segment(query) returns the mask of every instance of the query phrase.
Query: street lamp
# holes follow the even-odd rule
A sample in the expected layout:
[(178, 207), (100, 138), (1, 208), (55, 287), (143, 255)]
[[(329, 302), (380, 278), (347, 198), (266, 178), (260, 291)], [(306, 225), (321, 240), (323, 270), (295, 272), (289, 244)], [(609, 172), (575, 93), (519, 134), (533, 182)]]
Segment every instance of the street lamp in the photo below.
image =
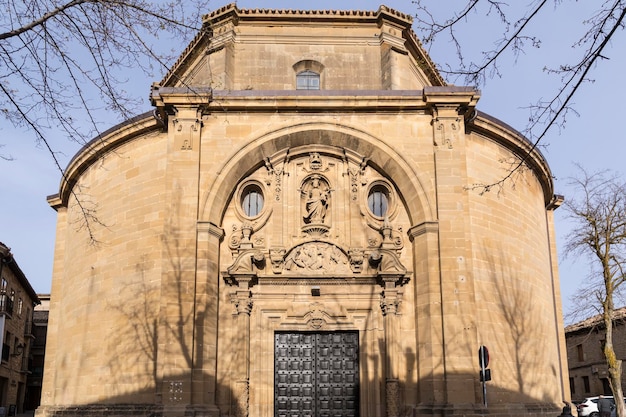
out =
[(19, 343), (15, 348), (15, 352), (10, 355), (12, 356), (19, 356), (23, 354), (25, 346), (23, 343)]

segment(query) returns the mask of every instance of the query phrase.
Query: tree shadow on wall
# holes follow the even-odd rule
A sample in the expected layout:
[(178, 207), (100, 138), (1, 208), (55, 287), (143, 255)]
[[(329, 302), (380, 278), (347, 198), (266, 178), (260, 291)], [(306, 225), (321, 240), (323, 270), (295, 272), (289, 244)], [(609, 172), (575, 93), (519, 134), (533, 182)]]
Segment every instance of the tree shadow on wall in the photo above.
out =
[(159, 287), (147, 279), (145, 263), (141, 262), (136, 268), (141, 280), (120, 279), (120, 286), (128, 298), (113, 301), (109, 303), (109, 308), (123, 319), (117, 328), (114, 337), (109, 338), (107, 345), (107, 351), (111, 353), (109, 359), (108, 368), (114, 381), (118, 381), (133, 377), (136, 372), (144, 377), (150, 376), (151, 385), (155, 388), (155, 395), (160, 392), (161, 385), (158, 375), (157, 360), (159, 340), (158, 314), (160, 306), (159, 297)]
[[(524, 260), (516, 263), (501, 248), (497, 251), (484, 249), (484, 257), (487, 261), (487, 283), (483, 282), (481, 287), (477, 287), (477, 302), (488, 308), (489, 317), (494, 318), (488, 325), (493, 327), (490, 332), (496, 338), (483, 342), (489, 345), (493, 364), (502, 375), (493, 375), (494, 379), (507, 377), (510, 387), (517, 387), (509, 394), (533, 397), (540, 401), (550, 401), (555, 398), (562, 398), (564, 393), (559, 388), (563, 384), (560, 368), (556, 321), (553, 291), (551, 282), (539, 283), (531, 270), (523, 274), (514, 265), (526, 265)], [(548, 360), (551, 356), (555, 361)], [(555, 384), (549, 384), (550, 379)], [(530, 275), (532, 279), (525, 279)]]
[[(174, 412), (178, 415), (188, 414), (202, 416), (211, 414), (202, 414), (202, 405), (189, 399), (192, 380), (211, 380), (216, 375), (193, 371), (192, 353), (194, 349), (183, 335), (194, 323), (193, 313), (185, 313), (181, 306), (174, 307), (181, 317), (171, 325), (159, 324), (162, 305), (160, 280), (151, 279), (149, 272), (151, 268), (150, 263), (144, 259), (136, 264), (136, 276), (119, 280), (118, 287), (122, 289), (123, 297), (107, 302), (107, 311), (116, 316), (114, 330), (109, 333), (107, 338), (102, 338), (103, 345), (99, 348), (105, 350), (107, 359), (98, 369), (82, 367), (81, 372), (92, 373), (100, 401), (87, 403), (80, 401), (68, 404), (43, 405), (36, 410), (36, 416), (58, 417), (108, 416), (112, 417), (129, 416), (156, 417), (167, 416)], [(181, 353), (175, 366), (181, 372), (168, 372), (161, 369), (163, 360), (159, 355), (163, 339), (176, 344), (176, 350)], [(176, 289), (182, 292), (183, 285), (177, 278)], [(203, 316), (196, 316), (195, 321), (201, 327)], [(197, 343), (201, 345), (202, 335), (197, 333)], [(190, 402), (198, 407), (188, 411)], [(180, 305), (184, 302), (179, 294), (178, 299)], [(103, 333), (108, 330), (103, 322)]]
[[(153, 296), (158, 297), (158, 288), (147, 279), (144, 265), (140, 263), (137, 270), (142, 279), (125, 286), (124, 291), (129, 293), (131, 302), (110, 302), (111, 308), (126, 319), (106, 346), (112, 353), (108, 367), (114, 381), (133, 380), (138, 372), (137, 364), (143, 364), (142, 371), (151, 376), (152, 383), (139, 388), (116, 392), (111, 391), (98, 402), (64, 407), (51, 407), (44, 409), (49, 417), (81, 417), (89, 415), (108, 417), (134, 416), (149, 417), (167, 417), (165, 404), (172, 406), (181, 402), (175, 381), (189, 381), (192, 375), (188, 372), (160, 379), (157, 370), (158, 325), (155, 313), (159, 310), (154, 304)], [(447, 416), (483, 417), (487, 412), (491, 417), (528, 416), (555, 416), (560, 410), (553, 404), (543, 402), (551, 396), (546, 391), (545, 396), (532, 396), (523, 390), (524, 380), (519, 378), (522, 389), (511, 391), (498, 384), (499, 375), (494, 375), (494, 380), (488, 383), (488, 393), (489, 405), (486, 409), (479, 404), (454, 404), (454, 398), (447, 404), (430, 404), (404, 397), (399, 415), (420, 417)], [(221, 393), (220, 403), (233, 405), (230, 409), (223, 406), (220, 410), (220, 415), (242, 416), (246, 415), (237, 403), (239, 393), (232, 391), (218, 380), (217, 390)], [(504, 288), (499, 288), (498, 293), (503, 300), (504, 317), (512, 317), (510, 312), (517, 308), (524, 308), (523, 297), (517, 297)], [(379, 337), (378, 352), (364, 352), (376, 368), (386, 361), (387, 348)], [(474, 380), (477, 384), (478, 374), (452, 373), (445, 375), (425, 375), (427, 379), (451, 378), (457, 380)], [(530, 334), (526, 327), (520, 325), (512, 330), (513, 339), (524, 348), (523, 336)], [(419, 359), (414, 351), (405, 348), (403, 355), (406, 366), (413, 367)], [(361, 371), (362, 382), (375, 380), (367, 367)], [(372, 301), (381, 288), (372, 288)], [(517, 363), (521, 366), (528, 358), (520, 357)], [(233, 364), (241, 359), (236, 353), (232, 358)], [(400, 385), (403, 389), (409, 381), (399, 380)], [(378, 394), (384, 402), (384, 388), (380, 386), (382, 391)], [(365, 328), (370, 328), (375, 324), (368, 320)], [(379, 415), (386, 415), (383, 404)], [(209, 378), (214, 376), (202, 373), (201, 377)], [(375, 302), (371, 309), (380, 307)], [(509, 401), (499, 401), (502, 397)], [(125, 343), (130, 339), (134, 343)], [(129, 368), (129, 363), (136, 365)], [(233, 346), (237, 346), (236, 339)]]
[[(90, 297), (99, 311), (84, 315), (83, 336), (79, 352), (72, 365), (62, 361), (59, 369), (75, 369), (72, 374), (61, 373), (59, 379), (64, 385), (49, 387), (57, 393), (52, 405), (39, 407), (37, 415), (53, 416), (118, 415), (157, 416), (165, 409), (201, 403), (197, 395), (214, 395), (214, 387), (206, 388), (215, 377), (202, 372), (203, 332), (205, 313), (195, 308), (196, 246), (185, 242), (196, 241), (195, 220), (190, 221), (188, 216), (182, 219), (175, 216), (183, 212), (181, 192), (174, 192), (171, 215), (163, 234), (161, 245), (154, 244), (155, 235), (137, 233), (143, 238), (133, 246), (137, 254), (135, 270), (130, 272), (123, 263), (109, 262), (107, 275), (121, 277), (115, 282), (98, 282), (99, 274), (95, 274), (93, 285), (88, 288)], [(88, 403), (79, 397), (82, 391), (98, 401)], [(192, 386), (202, 385), (209, 394), (192, 392)], [(113, 299), (110, 288), (118, 289), (120, 294)], [(87, 336), (89, 327), (96, 337), (89, 340)], [(93, 331), (93, 326), (102, 326), (101, 334)], [(185, 220), (192, 228), (181, 226)], [(86, 309), (92, 308), (92, 303), (87, 301)], [(102, 298), (109, 300), (102, 305)], [(103, 363), (95, 363), (100, 357)], [(194, 364), (194, 353), (198, 356)]]
[[(487, 406), (482, 403), (482, 394), (476, 403), (471, 404), (459, 402), (452, 398), (446, 403), (420, 402), (413, 408), (405, 407), (402, 416), (423, 417), (486, 417), (509, 417), (513, 416), (520, 417), (554, 417), (561, 414), (563, 404), (556, 404), (544, 398), (550, 394), (546, 390), (544, 396), (540, 395), (537, 397), (511, 390), (499, 384), (498, 375), (494, 375), (493, 381), (486, 382)], [(457, 380), (472, 380), (480, 385), (478, 373), (466, 373), (452, 372), (445, 376)], [(426, 375), (426, 378), (439, 379), (441, 375)]]

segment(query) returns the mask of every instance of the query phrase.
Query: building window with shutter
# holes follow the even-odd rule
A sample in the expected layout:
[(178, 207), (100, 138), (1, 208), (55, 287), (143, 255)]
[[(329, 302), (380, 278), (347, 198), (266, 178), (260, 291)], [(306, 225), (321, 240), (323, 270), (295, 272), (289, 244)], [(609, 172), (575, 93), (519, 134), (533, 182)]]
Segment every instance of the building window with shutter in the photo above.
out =
[(576, 348), (577, 348), (577, 359), (579, 362), (583, 362), (584, 360), (584, 353), (583, 346), (582, 344), (578, 344)]

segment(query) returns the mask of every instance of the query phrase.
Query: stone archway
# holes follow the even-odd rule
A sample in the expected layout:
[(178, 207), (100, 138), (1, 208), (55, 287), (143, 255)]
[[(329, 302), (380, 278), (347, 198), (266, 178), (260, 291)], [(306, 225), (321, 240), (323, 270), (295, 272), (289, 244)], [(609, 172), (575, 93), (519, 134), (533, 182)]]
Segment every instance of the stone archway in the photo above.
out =
[(417, 224), (434, 220), (435, 213), (432, 184), (421, 175), (418, 167), (407, 162), (401, 154), (391, 148), (385, 142), (362, 131), (346, 126), (317, 123), (313, 124), (300, 124), (296, 126), (273, 131), (251, 141), (247, 145), (233, 153), (203, 196), (199, 214), (199, 221), (220, 225), (227, 205), (238, 183), (249, 173), (266, 163), (271, 155), (282, 153), (289, 154), (291, 149), (304, 146), (330, 146), (336, 148), (348, 158), (351, 157), (371, 165), (395, 180), (400, 194), (405, 198), (404, 202), (411, 217), (411, 224)]
[[(398, 184), (416, 190), (415, 184), (409, 186), (408, 174), (397, 178), (364, 155), (335, 144), (336, 137), (326, 132), (302, 132), (301, 144), (278, 150), (245, 170), (241, 161), (233, 165), (242, 167), (242, 175), (234, 185), (221, 220), (224, 239), (219, 252), (219, 321), (221, 349), (218, 354), (222, 368), (218, 365), (218, 379), (223, 381), (227, 391), (241, 393), (236, 401), (217, 395), (220, 408), (227, 407), (242, 415), (262, 413), (263, 404), (274, 404), (275, 392), (259, 389), (274, 384), (275, 335), (284, 332), (362, 332), (359, 348), (365, 353), (356, 366), (368, 367), (368, 360), (376, 362), (369, 377), (357, 382), (368, 395), (362, 395), (354, 408), (378, 414), (385, 408), (393, 415), (399, 408), (397, 370), (403, 367), (395, 362), (404, 360), (403, 352), (416, 349), (414, 339), (399, 340), (402, 319), (410, 326), (414, 325), (413, 313), (399, 314), (403, 298), (411, 304), (415, 292), (407, 286), (412, 276), (413, 255), (407, 234), (412, 220)], [(251, 188), (263, 206), (251, 211), (241, 206)], [(374, 193), (385, 195), (384, 213), (368, 205), (369, 196)], [(312, 137), (323, 138), (322, 143), (311, 143)], [(423, 216), (424, 208), (420, 206), (420, 213), (413, 213), (413, 217)]]

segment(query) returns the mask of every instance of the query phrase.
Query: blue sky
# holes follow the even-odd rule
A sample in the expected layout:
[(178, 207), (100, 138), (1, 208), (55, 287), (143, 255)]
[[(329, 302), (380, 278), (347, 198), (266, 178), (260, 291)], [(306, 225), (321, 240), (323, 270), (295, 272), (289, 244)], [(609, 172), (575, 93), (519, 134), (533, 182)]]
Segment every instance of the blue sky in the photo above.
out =
[[(0, 153), (13, 156), (13, 161), (0, 160), (0, 190), (2, 197), (0, 208), (0, 240), (11, 248), (18, 263), (37, 292), (46, 293), (50, 291), (54, 245), (56, 213), (46, 203), (46, 196), (58, 192), (60, 176), (46, 150), (38, 147), (29, 133), (13, 128), (4, 118), (0, 123)], [(553, 129), (547, 136), (542, 149), (555, 177), (556, 193), (570, 195), (565, 179), (577, 173), (574, 163), (579, 163), (590, 171), (605, 169), (622, 170), (625, 147), (620, 99), (626, 89), (620, 84), (622, 68), (626, 67), (626, 54), (623, 48), (626, 32), (618, 31), (613, 43), (605, 54), (608, 59), (600, 61), (591, 74), (594, 82), (585, 83), (573, 102), (579, 116), (570, 116), (564, 129)], [(542, 98), (550, 98), (560, 83), (559, 77), (545, 74), (542, 68), (567, 62), (577, 51), (570, 46), (584, 33), (583, 20), (589, 16), (592, 5), (580, 3), (596, 3), (565, 0), (556, 8), (551, 5), (546, 14), (531, 30), (543, 40), (540, 48), (529, 48), (520, 57), (506, 56), (501, 62), (501, 76), (490, 79), (479, 89), (483, 92), (477, 108), (520, 130), (525, 128), (529, 114), (527, 106)], [(489, 49), (501, 31), (493, 17), (476, 14), (456, 33), (466, 44), (466, 57), (477, 59), (482, 50)], [(238, 0), (239, 8), (298, 9), (308, 5), (315, 9), (344, 9), (377, 10), (381, 2), (367, 1), (319, 1), (314, 2)], [(560, 274), (564, 311), (568, 310), (573, 294), (589, 273), (588, 263), (583, 259), (560, 259)], [(454, 66), (457, 62), (453, 46), (442, 36), (428, 51), (437, 64)], [(128, 91), (136, 91), (139, 97), (146, 97), (143, 110), (151, 110), (147, 99), (151, 82), (160, 80), (162, 74), (157, 74), (154, 79), (134, 80)], [(556, 226), (559, 250), (569, 228), (563, 210), (556, 210)], [(63, 164), (67, 163), (80, 146), (57, 138)], [(432, 0), (432, 11), (439, 16), (448, 16), (452, 6), (463, 2)], [(388, 6), (413, 16), (417, 7), (409, 0), (384, 2)], [(527, 3), (512, 5), (512, 13), (520, 12)], [(211, 2), (210, 12), (228, 2)], [(171, 46), (181, 52), (186, 45)]]

